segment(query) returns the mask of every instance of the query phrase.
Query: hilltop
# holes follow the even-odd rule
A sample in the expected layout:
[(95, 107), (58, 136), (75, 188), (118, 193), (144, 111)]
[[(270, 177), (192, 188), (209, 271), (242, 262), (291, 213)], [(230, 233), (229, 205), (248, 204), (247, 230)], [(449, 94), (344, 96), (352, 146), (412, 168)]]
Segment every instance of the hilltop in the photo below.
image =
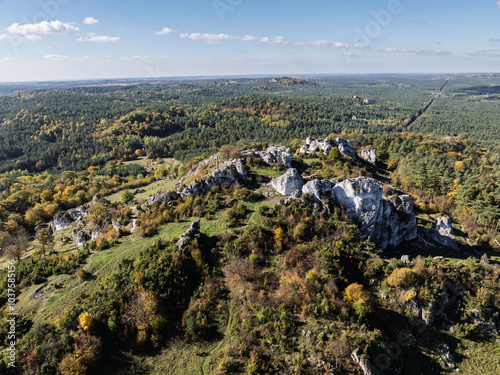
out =
[[(287, 374), (432, 373), (497, 374), (500, 368), (499, 336), (500, 214), (500, 157), (496, 132), (497, 78), (493, 76), (373, 77), (313, 79), (317, 84), (282, 85), (263, 79), (137, 83), (121, 86), (101, 85), (27, 91), (0, 98), (0, 263), (0, 283), (8, 284), (7, 261), (16, 259), (17, 373), (66, 374)], [(10, 329), (5, 312), (8, 301), (6, 288), (0, 295), (2, 338)], [(374, 98), (370, 106), (352, 98)], [(456, 109), (467, 108), (466, 122)], [(4, 359), (0, 370), (9, 373)]]

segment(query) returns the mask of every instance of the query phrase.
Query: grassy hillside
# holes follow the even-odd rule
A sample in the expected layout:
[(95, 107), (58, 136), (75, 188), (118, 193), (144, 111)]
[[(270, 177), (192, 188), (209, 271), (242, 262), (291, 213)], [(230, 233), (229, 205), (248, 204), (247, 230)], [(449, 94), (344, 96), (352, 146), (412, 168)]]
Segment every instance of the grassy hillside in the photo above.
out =
[[(253, 165), (247, 187), (236, 185), (228, 189), (214, 189), (204, 197), (178, 200), (171, 205), (157, 205), (149, 212), (141, 212), (140, 205), (147, 196), (173, 187), (176, 180), (158, 180), (142, 187), (130, 205), (121, 202), (121, 192), (108, 195), (98, 203), (111, 215), (137, 217), (135, 229), (130, 233), (123, 229), (116, 233), (110, 229), (82, 248), (77, 248), (70, 239), (75, 223), (56, 234), (51, 249), (45, 256), (38, 250), (39, 240), (29, 245), (32, 249), (18, 265), (18, 297), (16, 308), (19, 313), (18, 371), (29, 373), (36, 370), (44, 374), (97, 373), (136, 374), (264, 374), (318, 374), (334, 370), (344, 374), (360, 373), (351, 356), (353, 351), (386, 374), (452, 373), (458, 368), (463, 374), (496, 374), (499, 367), (497, 317), (500, 306), (498, 276), (500, 272), (500, 254), (486, 247), (472, 246), (463, 232), (459, 252), (440, 247), (428, 247), (421, 241), (408, 242), (382, 252), (361, 236), (357, 227), (350, 222), (342, 208), (334, 204), (330, 215), (316, 210), (306, 199), (285, 203), (279, 195), (263, 196), (271, 191), (269, 178), (283, 174), (262, 163)], [(385, 176), (388, 170), (322, 155), (294, 159), (294, 165), (308, 175), (354, 177), (361, 174)], [(200, 219), (201, 231), (181, 250), (175, 243), (195, 219)], [(437, 216), (417, 202), (424, 202), (416, 185), (415, 198), (420, 226), (425, 226)], [(142, 164), (151, 174), (173, 163)], [(405, 264), (399, 260), (405, 253), (411, 256), (412, 264)], [(422, 310), (428, 310), (434, 320), (424, 322)], [(4, 316), (0, 329), (5, 333), (9, 326)], [(455, 228), (464, 229), (459, 217), (455, 216)], [(9, 373), (4, 361), (2, 371)]]

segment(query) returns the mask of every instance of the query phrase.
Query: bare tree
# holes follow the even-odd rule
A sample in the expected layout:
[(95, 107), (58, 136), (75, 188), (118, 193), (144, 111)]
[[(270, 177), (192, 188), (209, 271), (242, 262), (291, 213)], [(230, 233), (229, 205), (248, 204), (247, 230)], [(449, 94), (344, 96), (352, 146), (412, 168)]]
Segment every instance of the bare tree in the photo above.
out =
[(5, 254), (8, 258), (13, 259), (20, 260), (23, 253), (27, 250), (29, 236), (24, 228), (20, 228), (13, 234), (7, 242), (5, 250)]

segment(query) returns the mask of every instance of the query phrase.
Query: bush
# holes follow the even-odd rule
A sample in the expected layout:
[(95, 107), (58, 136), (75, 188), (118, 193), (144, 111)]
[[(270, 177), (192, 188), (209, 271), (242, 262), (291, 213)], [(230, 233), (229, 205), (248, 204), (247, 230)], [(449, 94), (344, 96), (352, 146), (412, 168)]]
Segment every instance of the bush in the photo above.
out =
[(77, 279), (80, 281), (85, 281), (89, 279), (91, 275), (91, 274), (82, 268), (78, 268), (76, 272)]
[(373, 299), (369, 292), (365, 290), (363, 286), (357, 283), (349, 284), (344, 293), (346, 300), (349, 302), (360, 318), (363, 318), (367, 314), (373, 311), (373, 305), (374, 307)]
[(131, 203), (134, 199), (134, 195), (131, 191), (127, 190), (126, 190), (122, 192), (121, 196), (121, 200), (123, 204), (127, 204)]
[(413, 270), (408, 268), (396, 268), (387, 279), (389, 286), (398, 288), (399, 287), (403, 288), (411, 286), (415, 281), (415, 274)]

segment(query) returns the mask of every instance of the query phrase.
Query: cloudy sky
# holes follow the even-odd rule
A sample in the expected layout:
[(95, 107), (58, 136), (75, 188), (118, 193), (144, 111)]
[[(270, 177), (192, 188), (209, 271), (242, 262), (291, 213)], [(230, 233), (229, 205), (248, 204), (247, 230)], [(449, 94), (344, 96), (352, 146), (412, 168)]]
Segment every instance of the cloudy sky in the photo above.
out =
[(99, 0), (0, 0), (0, 81), (17, 81), (176, 76), (267, 74), (361, 73), (458, 72), (500, 72), (500, 0), (308, 0), (160, 0)]

